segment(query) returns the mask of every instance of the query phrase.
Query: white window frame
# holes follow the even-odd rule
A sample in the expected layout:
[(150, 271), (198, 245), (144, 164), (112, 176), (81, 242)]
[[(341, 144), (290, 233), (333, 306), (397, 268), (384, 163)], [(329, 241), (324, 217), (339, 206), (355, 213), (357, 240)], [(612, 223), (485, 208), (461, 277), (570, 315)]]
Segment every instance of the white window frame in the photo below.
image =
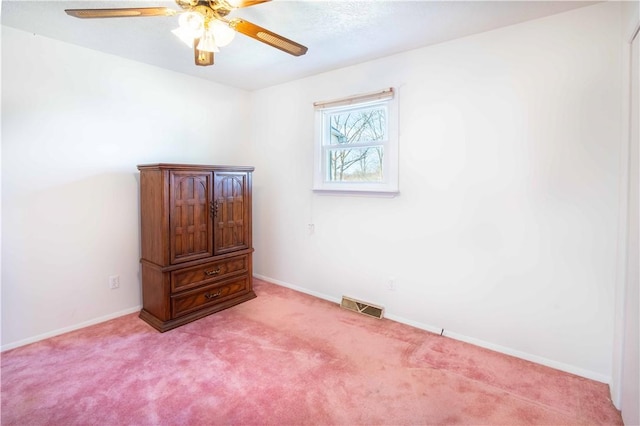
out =
[[(394, 196), (399, 192), (398, 181), (398, 116), (397, 97), (392, 87), (378, 92), (363, 94), (335, 100), (314, 103), (315, 111), (314, 166), (313, 192), (326, 193), (364, 195), (379, 195)], [(351, 109), (364, 108), (376, 104), (385, 104), (387, 109), (387, 140), (381, 144), (383, 148), (383, 182), (333, 182), (327, 180), (327, 159), (326, 150), (331, 146), (328, 142), (330, 138), (330, 128), (327, 121), (329, 115)]]

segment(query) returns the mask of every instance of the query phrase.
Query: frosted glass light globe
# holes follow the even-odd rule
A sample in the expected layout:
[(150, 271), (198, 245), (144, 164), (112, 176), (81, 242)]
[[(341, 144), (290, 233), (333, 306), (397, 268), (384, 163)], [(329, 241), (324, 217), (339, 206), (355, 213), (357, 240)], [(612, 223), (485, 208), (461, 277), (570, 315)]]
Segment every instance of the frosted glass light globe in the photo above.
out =
[(224, 23), (220, 21), (216, 20), (212, 20), (209, 24), (210, 31), (213, 32), (216, 44), (219, 48), (227, 45), (234, 39), (235, 35), (235, 31), (228, 26)]
[(204, 17), (200, 13), (192, 12), (188, 12), (181, 15), (179, 19), (179, 24), (186, 34), (187, 32), (193, 36), (193, 38), (198, 38), (201, 36), (204, 29)]

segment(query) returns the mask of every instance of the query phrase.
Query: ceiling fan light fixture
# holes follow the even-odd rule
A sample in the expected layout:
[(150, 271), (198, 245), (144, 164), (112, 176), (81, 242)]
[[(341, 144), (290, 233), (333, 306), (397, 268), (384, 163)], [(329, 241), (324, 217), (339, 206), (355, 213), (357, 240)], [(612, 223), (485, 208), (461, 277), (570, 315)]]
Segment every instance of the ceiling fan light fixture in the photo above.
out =
[(201, 51), (210, 52), (219, 52), (219, 49), (216, 43), (216, 38), (211, 30), (207, 30), (203, 36), (200, 40), (197, 45), (197, 49)]
[(209, 30), (213, 33), (216, 43), (218, 47), (222, 47), (226, 46), (231, 43), (235, 36), (236, 32), (223, 22), (218, 20), (212, 20), (209, 24)]
[(191, 33), (192, 38), (197, 38), (201, 36), (204, 30), (205, 22), (204, 17), (200, 13), (194, 12), (186, 12), (180, 16), (179, 21), (179, 25), (185, 33)]
[(184, 43), (191, 48), (195, 47), (194, 46), (194, 42), (197, 37), (194, 37), (191, 31), (187, 30), (186, 31), (183, 27), (179, 27), (173, 30), (172, 29), (172, 33), (178, 37)]

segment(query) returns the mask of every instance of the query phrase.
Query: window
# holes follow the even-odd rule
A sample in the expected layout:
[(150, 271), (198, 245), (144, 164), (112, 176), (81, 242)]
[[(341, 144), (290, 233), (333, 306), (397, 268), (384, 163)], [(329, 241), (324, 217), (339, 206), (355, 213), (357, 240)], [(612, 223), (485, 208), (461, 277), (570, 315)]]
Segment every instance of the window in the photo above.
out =
[(332, 101), (315, 103), (316, 119), (314, 190), (337, 192), (394, 194), (398, 192), (398, 150), (396, 101), (394, 97), (394, 92), (392, 88), (379, 92), (355, 96)]

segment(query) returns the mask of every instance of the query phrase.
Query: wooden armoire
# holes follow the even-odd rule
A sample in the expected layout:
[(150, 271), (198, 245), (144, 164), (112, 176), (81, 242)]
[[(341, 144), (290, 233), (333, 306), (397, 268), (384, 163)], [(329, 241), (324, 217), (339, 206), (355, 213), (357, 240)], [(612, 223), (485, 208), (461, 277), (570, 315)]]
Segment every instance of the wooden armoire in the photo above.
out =
[(141, 249), (141, 273), (143, 306), (139, 317), (162, 332), (256, 297), (252, 287), (252, 263), (251, 186), (253, 167), (211, 166), (176, 164), (138, 165), (140, 173)]

